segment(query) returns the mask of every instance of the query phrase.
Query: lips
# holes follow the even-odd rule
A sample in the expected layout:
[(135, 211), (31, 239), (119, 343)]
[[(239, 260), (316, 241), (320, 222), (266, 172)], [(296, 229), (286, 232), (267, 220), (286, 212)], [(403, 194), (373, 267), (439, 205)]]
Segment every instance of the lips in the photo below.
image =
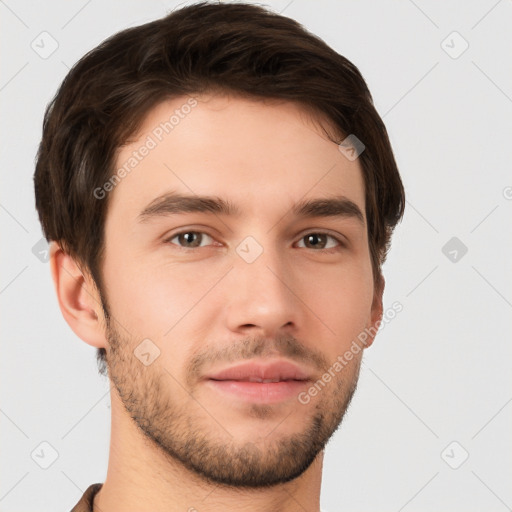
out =
[(253, 361), (239, 364), (222, 370), (207, 376), (207, 379), (219, 381), (235, 381), (257, 383), (275, 383), (285, 381), (305, 381), (310, 380), (310, 373), (306, 370), (291, 362), (282, 360), (268, 362), (261, 362), (257, 363)]

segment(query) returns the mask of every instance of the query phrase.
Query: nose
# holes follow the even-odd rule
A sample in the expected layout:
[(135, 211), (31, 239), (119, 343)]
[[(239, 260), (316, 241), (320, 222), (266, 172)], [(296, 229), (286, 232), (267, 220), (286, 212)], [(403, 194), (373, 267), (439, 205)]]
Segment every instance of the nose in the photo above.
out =
[[(269, 337), (273, 337), (282, 332), (293, 333), (298, 327), (299, 318), (304, 318), (303, 304), (299, 299), (301, 294), (300, 285), (294, 276), (293, 268), (286, 261), (284, 252), (267, 244), (257, 258), (253, 261), (244, 258), (243, 252), (237, 253), (234, 259), (234, 268), (229, 274), (229, 279), (226, 290), (227, 307), (223, 309), (228, 327), (233, 332)], [(253, 246), (250, 250), (257, 250)]]

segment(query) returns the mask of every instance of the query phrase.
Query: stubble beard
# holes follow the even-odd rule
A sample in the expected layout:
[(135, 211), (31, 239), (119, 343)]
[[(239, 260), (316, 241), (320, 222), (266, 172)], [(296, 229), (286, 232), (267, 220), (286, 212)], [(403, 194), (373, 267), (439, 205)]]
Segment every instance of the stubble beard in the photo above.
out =
[[(241, 488), (259, 488), (276, 486), (297, 478), (307, 470), (339, 427), (356, 390), (361, 360), (354, 359), (351, 367), (345, 367), (343, 376), (339, 375), (321, 390), (316, 401), (306, 405), (297, 402), (296, 408), (308, 407), (311, 412), (303, 421), (304, 427), (301, 432), (279, 435), (279, 426), (261, 440), (238, 442), (233, 436), (229, 437), (229, 425), (223, 425), (222, 418), (215, 418), (207, 413), (208, 404), (198, 404), (191, 389), (189, 403), (179, 404), (172, 400), (171, 389), (179, 385), (175, 379), (160, 363), (146, 367), (132, 354), (136, 344), (130, 339), (120, 337), (119, 333), (109, 322), (107, 329), (109, 344), (107, 355), (108, 374), (129, 416), (144, 435), (172, 465), (179, 464), (204, 481), (223, 486)], [(251, 404), (247, 414), (259, 420), (273, 418), (275, 411), (274, 406), (263, 404)], [(289, 420), (285, 418), (278, 421), (284, 424)]]

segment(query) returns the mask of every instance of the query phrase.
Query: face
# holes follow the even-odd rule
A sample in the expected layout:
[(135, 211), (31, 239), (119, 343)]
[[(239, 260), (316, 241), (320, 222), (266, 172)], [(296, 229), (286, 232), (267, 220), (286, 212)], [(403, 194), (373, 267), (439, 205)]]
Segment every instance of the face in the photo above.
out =
[(347, 159), (298, 105), (288, 102), (274, 103), (212, 96), (196, 98), (196, 104), (181, 97), (161, 104), (149, 113), (138, 135), (119, 150), (116, 169), (130, 169), (110, 193), (105, 231), (106, 249), (102, 271), (109, 314), (107, 357), (110, 377), (129, 417), (161, 453), (203, 478), (224, 485), (254, 487), (274, 485), (298, 477), (312, 464), (340, 423), (356, 387), (362, 350), (352, 350), (353, 358), (344, 358), (361, 332), (378, 320), (380, 301), (375, 299), (366, 227), (363, 180), (359, 162)]

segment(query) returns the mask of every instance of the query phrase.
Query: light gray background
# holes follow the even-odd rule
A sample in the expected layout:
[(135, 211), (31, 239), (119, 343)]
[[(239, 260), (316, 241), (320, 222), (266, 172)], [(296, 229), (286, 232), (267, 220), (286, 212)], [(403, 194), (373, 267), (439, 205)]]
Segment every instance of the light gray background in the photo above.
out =
[[(397, 228), (386, 266), (385, 308), (398, 300), (404, 308), (382, 331), (365, 357), (358, 390), (343, 424), (326, 449), (321, 504), (325, 511), (504, 511), (512, 507), (512, 388), (511, 384), (512, 234), (510, 219), (512, 212), (512, 66), (512, 1), (336, 1), (277, 0), (266, 5), (299, 21), (359, 67), (372, 92), (377, 108), (387, 125), (406, 189), (407, 207), (404, 222)], [(84, 54), (116, 31), (156, 19), (184, 2), (132, 1), (72, 1), (36, 2), (0, 0), (2, 59), (0, 90), (2, 126), (0, 220), (2, 231), (0, 298), (2, 311), (1, 404), (1, 451), (0, 510), (5, 512), (70, 510), (90, 483), (105, 481), (110, 429), (108, 382), (97, 375), (94, 349), (77, 338), (62, 318), (56, 300), (48, 266), (32, 252), (42, 236), (34, 205), (32, 176), (44, 109), (71, 66)], [(441, 250), (453, 236), (460, 245)], [(51, 55), (40, 55), (52, 50), (53, 38), (59, 46)], [(59, 456), (46, 470), (39, 466), (51, 464), (54, 449)], [(460, 242), (469, 250), (462, 255)]]

